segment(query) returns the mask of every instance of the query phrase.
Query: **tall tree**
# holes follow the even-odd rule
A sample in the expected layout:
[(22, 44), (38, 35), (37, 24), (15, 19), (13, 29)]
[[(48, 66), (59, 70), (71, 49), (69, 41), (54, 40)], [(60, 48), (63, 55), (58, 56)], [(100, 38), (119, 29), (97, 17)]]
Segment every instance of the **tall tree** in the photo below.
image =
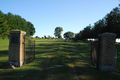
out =
[(48, 35), (48, 39), (51, 39), (50, 35)]
[(55, 37), (60, 38), (62, 38), (61, 34), (63, 30), (62, 27), (56, 27), (54, 32), (56, 33), (54, 33)]
[(45, 40), (47, 38), (45, 34), (44, 37)]
[(92, 34), (92, 29), (91, 24), (87, 26), (81, 31), (80, 35), (81, 33), (81, 39), (85, 40), (92, 37), (91, 32)]
[(120, 31), (119, 33), (120, 29), (120, 9), (117, 7), (115, 8), (108, 14), (107, 15), (105, 19), (106, 20), (106, 24), (105, 31), (115, 33), (117, 34), (117, 37), (120, 37)]
[(105, 20), (103, 19), (101, 20), (100, 20), (94, 23), (94, 25), (92, 29), (92, 34), (90, 35), (94, 35), (91, 37), (95, 38), (98, 38), (98, 34), (100, 34), (104, 32), (105, 25), (106, 27)]
[(16, 30), (16, 29), (25, 31), (26, 32), (26, 36), (30, 36), (34, 35), (35, 31), (34, 25), (30, 22), (25, 20), (25, 19), (18, 15), (13, 15), (13, 14), (9, 12), (8, 14), (5, 14), (0, 11), (0, 35), (9, 35), (9, 31), (12, 30)]
[(8, 22), (6, 18), (5, 14), (0, 11), (0, 35), (8, 35), (9, 33), (10, 28), (9, 27), (7, 23)]
[(80, 33), (75, 34), (75, 40), (81, 40), (81, 35), (82, 31), (78, 32)]
[(28, 33), (29, 31), (29, 36), (33, 36), (35, 32), (35, 29), (32, 23), (31, 22), (27, 22), (28, 28), (29, 28)]
[(65, 39), (70, 39), (74, 37), (74, 33), (70, 31), (67, 32), (63, 34), (65, 35), (63, 35)]

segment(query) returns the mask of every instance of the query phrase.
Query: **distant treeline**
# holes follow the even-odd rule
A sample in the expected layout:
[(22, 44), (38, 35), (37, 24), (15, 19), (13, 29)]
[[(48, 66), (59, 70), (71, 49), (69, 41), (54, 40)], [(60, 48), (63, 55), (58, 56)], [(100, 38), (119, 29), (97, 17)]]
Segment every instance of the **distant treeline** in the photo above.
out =
[(25, 19), (18, 15), (13, 15), (13, 14), (9, 12), (8, 14), (4, 14), (1, 10), (0, 13), (0, 37), (5, 36), (9, 36), (9, 31), (12, 30), (21, 30), (26, 32), (26, 36), (30, 36), (34, 35), (35, 31), (34, 25), (30, 22), (25, 20)]
[(102, 19), (96, 22), (95, 22), (93, 26), (89, 25), (85, 27), (85, 28), (75, 35), (75, 40), (85, 40), (89, 38), (98, 38), (98, 34), (104, 33), (105, 32), (109, 32), (117, 34), (117, 38), (120, 38), (120, 9), (117, 7), (115, 8)]

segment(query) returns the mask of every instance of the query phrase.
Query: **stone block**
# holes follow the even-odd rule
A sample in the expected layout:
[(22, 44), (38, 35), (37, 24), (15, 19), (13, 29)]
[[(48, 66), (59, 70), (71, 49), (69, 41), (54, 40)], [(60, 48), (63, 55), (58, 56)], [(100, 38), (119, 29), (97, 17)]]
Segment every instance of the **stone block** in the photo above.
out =
[(24, 39), (26, 32), (22, 31), (18, 31), (14, 30), (16, 31), (10, 31), (9, 34), (10, 32), (9, 43), (9, 54), (8, 52), (9, 59), (9, 63), (11, 63), (16, 66), (19, 67), (21, 67), (24, 61), (24, 50), (25, 48), (24, 47), (25, 43), (24, 45), (25, 39), (25, 37)]
[(102, 33), (104, 34), (100, 34), (99, 37), (99, 42), (98, 40), (99, 44), (99, 59), (98, 57), (99, 61), (99, 70), (102, 71), (111, 71), (115, 70), (115, 57), (114, 59), (115, 55), (115, 44), (116, 34), (110, 33)]

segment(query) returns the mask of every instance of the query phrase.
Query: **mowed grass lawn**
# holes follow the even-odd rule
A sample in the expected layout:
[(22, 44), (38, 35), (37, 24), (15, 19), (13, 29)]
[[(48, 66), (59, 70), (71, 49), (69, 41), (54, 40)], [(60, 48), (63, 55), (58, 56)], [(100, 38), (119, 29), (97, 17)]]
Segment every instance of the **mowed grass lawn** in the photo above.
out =
[[(31, 40), (36, 40), (36, 50), (35, 60), (28, 64), (26, 64), (21, 67), (16, 67), (16, 69), (12, 69), (8, 68), (9, 69), (0, 68), (0, 80), (120, 80), (120, 73), (112, 72), (101, 72), (97, 70), (96, 69), (94, 66), (90, 65), (90, 52), (91, 46), (90, 48), (90, 43), (86, 43), (82, 42), (77, 43), (69, 41), (61, 40), (55, 40), (33, 39)], [(8, 62), (8, 52), (9, 40), (0, 40), (0, 66), (4, 65), (3, 64)], [(118, 53), (117, 62), (117, 69), (120, 70), (120, 44), (117, 44)]]

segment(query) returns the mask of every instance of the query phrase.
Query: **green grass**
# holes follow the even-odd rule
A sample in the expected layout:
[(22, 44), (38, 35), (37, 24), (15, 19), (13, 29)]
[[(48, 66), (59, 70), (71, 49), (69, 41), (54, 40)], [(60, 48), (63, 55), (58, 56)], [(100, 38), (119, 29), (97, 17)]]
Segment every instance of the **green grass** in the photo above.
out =
[[(0, 80), (21, 80), (42, 80), (78, 80), (76, 79), (83, 80), (120, 80), (120, 73), (105, 72), (101, 72), (97, 70), (96, 69), (94, 66), (90, 65), (90, 43), (83, 43), (85, 42), (78, 43), (61, 40), (56, 40), (38, 39), (31, 39), (36, 41), (36, 56), (35, 54), (36, 59), (32, 62), (28, 64), (23, 65), (22, 67), (18, 67), (15, 69), (4, 69), (0, 68)], [(8, 50), (9, 40), (0, 40), (0, 66), (5, 63), (8, 62)], [(120, 44), (117, 44), (116, 47), (118, 49), (117, 68), (119, 71), (120, 69)], [(64, 67), (58, 67), (55, 65), (61, 65)], [(76, 74), (78, 75), (75, 75)]]
[(0, 40), (0, 65), (3, 63), (8, 61), (8, 50), (9, 46), (8, 43), (9, 45), (9, 40)]
[(116, 44), (117, 54), (117, 59), (116, 63), (116, 67), (120, 72), (120, 44)]

